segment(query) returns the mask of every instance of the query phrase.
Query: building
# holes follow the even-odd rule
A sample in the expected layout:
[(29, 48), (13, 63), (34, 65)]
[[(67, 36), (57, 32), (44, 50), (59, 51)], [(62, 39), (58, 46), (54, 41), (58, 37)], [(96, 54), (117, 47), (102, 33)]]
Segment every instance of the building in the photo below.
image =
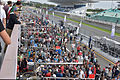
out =
[(86, 5), (86, 3), (94, 3), (99, 1), (93, 0), (49, 0), (47, 1), (52, 2), (60, 5), (60, 7), (72, 7), (77, 8), (82, 7)]

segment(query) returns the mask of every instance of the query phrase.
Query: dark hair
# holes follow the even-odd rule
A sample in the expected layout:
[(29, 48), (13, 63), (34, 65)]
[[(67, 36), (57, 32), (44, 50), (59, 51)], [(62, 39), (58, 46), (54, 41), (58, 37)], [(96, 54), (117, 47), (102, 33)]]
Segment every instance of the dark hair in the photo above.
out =
[(9, 6), (11, 4), (13, 3), (10, 1), (7, 2)]
[(17, 1), (16, 4), (17, 5), (21, 5), (21, 1)]
[(15, 6), (17, 4), (15, 3), (12, 5)]

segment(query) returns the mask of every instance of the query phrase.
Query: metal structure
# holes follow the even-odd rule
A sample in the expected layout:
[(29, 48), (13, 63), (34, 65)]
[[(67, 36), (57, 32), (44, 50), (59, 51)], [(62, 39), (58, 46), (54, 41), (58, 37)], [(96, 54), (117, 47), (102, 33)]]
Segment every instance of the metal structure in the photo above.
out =
[(67, 4), (65, 5), (69, 4), (67, 5), (73, 4), (86, 3), (95, 3), (101, 1), (120, 1), (118, 0), (49, 0), (47, 1), (59, 4)]
[(47, 1), (54, 2), (55, 3), (65, 5), (63, 4), (68, 5), (81, 3), (94, 3), (99, 1), (97, 0), (49, 0)]

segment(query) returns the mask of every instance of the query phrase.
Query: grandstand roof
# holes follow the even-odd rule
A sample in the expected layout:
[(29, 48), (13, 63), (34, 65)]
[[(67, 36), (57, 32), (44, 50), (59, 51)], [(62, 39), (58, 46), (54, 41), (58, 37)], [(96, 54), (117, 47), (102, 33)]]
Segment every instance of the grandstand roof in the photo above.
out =
[(71, 5), (72, 4), (85, 3), (95, 3), (99, 1), (120, 1), (120, 0), (49, 0), (47, 1), (53, 2), (59, 4), (66, 5), (64, 4), (68, 5), (67, 4)]
[(109, 22), (118, 23), (120, 24), (120, 10), (116, 9), (109, 9), (104, 11), (91, 16), (92, 19), (100, 20)]
[(67, 6), (67, 4), (71, 5), (72, 4), (85, 3), (94, 3), (99, 1), (97, 0), (50, 0), (48, 1), (53, 2), (59, 4), (66, 4)]

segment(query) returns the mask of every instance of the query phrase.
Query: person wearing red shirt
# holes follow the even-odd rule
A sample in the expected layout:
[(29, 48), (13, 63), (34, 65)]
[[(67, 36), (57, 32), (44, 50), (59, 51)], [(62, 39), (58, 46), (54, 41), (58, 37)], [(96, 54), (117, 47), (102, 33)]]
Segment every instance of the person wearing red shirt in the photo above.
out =
[(93, 72), (95, 75), (96, 73), (96, 69), (95, 65), (91, 68)]
[(81, 48), (80, 47), (79, 45), (77, 48), (77, 52), (79, 52)]
[(64, 66), (62, 64), (61, 69), (61, 73), (65, 72), (64, 71)]
[(82, 52), (79, 52), (78, 55), (82, 55)]
[(51, 77), (51, 72), (48, 72), (46, 75), (46, 77)]

